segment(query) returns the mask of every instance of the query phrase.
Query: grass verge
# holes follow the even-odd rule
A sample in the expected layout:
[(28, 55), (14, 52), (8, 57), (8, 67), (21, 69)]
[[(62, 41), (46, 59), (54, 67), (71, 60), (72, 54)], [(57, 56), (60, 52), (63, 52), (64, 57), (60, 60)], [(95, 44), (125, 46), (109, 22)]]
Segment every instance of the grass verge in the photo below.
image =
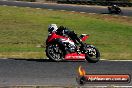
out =
[(0, 58), (36, 58), (44, 58), (46, 57), (44, 51), (45, 48), (37, 47), (39, 46), (43, 46), (47, 37), (47, 26), (52, 23), (56, 23), (58, 26), (63, 25), (70, 28), (71, 30), (75, 30), (75, 32), (79, 34), (84, 33), (90, 34), (90, 37), (86, 42), (94, 45), (97, 46), (101, 53), (101, 58), (110, 59), (132, 59), (132, 17), (126, 17), (107, 15), (101, 15), (93, 14), (95, 15), (76, 13), (78, 12), (69, 12), (51, 11), (44, 9), (25, 8), (21, 7), (0, 6)]

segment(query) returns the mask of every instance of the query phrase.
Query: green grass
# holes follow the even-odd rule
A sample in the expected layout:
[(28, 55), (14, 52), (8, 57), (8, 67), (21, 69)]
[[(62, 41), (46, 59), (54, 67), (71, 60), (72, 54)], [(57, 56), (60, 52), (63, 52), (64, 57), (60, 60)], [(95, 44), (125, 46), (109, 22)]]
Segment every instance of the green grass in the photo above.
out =
[[(112, 59), (132, 59), (132, 17), (127, 17), (129, 18), (111, 16), (97, 15), (84, 14), (68, 12), (53, 11), (49, 11), (45, 9), (40, 9), (28, 8), (18, 7), (0, 6), (0, 57), (5, 58), (18, 58), (16, 57), (23, 58), (45, 58), (44, 48), (38, 47), (37, 46), (43, 46), (47, 37), (47, 29), (48, 25), (52, 23), (56, 23), (58, 26), (63, 25), (69, 28), (79, 34), (84, 33), (90, 34), (90, 38), (85, 42), (90, 43), (91, 43), (96, 46), (97, 46), (101, 53), (101, 58)], [(18, 54), (23, 53), (20, 55)]]

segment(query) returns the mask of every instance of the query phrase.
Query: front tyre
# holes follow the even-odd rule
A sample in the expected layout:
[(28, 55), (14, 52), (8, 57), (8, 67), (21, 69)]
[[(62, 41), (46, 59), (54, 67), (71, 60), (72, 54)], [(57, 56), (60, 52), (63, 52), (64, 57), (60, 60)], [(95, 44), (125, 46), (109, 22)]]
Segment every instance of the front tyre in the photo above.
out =
[(63, 61), (64, 59), (63, 57), (63, 53), (62, 49), (57, 45), (59, 44), (50, 44), (46, 46), (46, 54), (48, 58), (52, 61), (59, 62), (59, 61)]
[(86, 48), (87, 49), (86, 60), (91, 63), (95, 63), (99, 61), (100, 59), (100, 52), (99, 51), (95, 46), (91, 45), (87, 45)]

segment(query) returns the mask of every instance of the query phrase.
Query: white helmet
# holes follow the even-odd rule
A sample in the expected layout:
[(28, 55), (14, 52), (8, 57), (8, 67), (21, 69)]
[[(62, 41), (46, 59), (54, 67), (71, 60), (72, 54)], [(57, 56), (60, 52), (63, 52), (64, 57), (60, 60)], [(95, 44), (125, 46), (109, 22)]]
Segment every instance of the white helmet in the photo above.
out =
[(114, 4), (113, 6), (115, 7), (118, 6)]
[(53, 33), (51, 32), (55, 32), (58, 28), (56, 24), (50, 24), (48, 27), (48, 32)]

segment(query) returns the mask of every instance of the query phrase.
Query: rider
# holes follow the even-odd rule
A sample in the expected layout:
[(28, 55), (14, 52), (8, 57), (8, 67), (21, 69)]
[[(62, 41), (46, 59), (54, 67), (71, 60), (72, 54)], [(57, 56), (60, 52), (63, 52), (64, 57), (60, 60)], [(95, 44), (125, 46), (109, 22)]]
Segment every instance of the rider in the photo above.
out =
[(52, 35), (50, 34), (54, 32), (58, 35), (71, 37), (70, 38), (75, 42), (73, 43), (78, 44), (77, 41), (78, 41), (77, 38), (77, 34), (74, 33), (74, 31), (71, 31), (67, 28), (63, 26), (61, 26), (58, 28), (56, 24), (51, 24), (48, 26), (48, 30), (49, 34), (47, 35)]
[(113, 9), (118, 10), (119, 7), (115, 4), (113, 4), (112, 7)]

